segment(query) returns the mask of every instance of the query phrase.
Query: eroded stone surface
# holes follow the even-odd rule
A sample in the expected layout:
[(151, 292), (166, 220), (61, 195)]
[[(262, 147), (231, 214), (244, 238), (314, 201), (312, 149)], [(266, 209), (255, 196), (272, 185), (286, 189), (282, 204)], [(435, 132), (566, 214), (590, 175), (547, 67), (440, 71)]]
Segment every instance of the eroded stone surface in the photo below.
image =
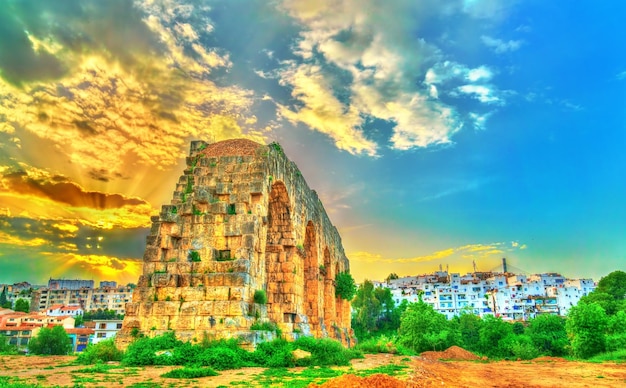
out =
[[(117, 336), (118, 345), (124, 347), (131, 341), (133, 330), (151, 336), (173, 329), (181, 339), (200, 341), (205, 335), (211, 338), (243, 337), (250, 345), (259, 340), (259, 334), (249, 329), (254, 322), (275, 322), (289, 340), (301, 335), (336, 338), (349, 346), (353, 338), (350, 326), (350, 304), (335, 297), (334, 276), (341, 271), (350, 271), (338, 231), (331, 223), (316, 192), (309, 188), (296, 165), (287, 158), (278, 144), (262, 145), (242, 138), (210, 144), (200, 141), (192, 142), (186, 169), (176, 185), (171, 204), (163, 206), (160, 215), (152, 218), (152, 226), (144, 255), (143, 271), (126, 315), (122, 329)], [(253, 297), (256, 290), (264, 290), (267, 295), (267, 305), (256, 304)]]

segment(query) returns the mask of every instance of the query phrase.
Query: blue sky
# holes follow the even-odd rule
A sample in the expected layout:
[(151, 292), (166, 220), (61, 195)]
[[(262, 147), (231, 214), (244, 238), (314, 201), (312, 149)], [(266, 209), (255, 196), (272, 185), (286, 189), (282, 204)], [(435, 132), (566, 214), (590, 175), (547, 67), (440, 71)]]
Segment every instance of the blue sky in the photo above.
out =
[(0, 12), (0, 262), (0, 282), (27, 280), (42, 283), (49, 275), (134, 281), (140, 270), (143, 242), (152, 213), (169, 201), (191, 139), (219, 140), (242, 137), (262, 142), (280, 141), (289, 157), (297, 163), (310, 186), (317, 191), (343, 239), (355, 278), (383, 279), (391, 271), (404, 275), (430, 272), (443, 265), (456, 272), (469, 271), (474, 261), (480, 271), (495, 269), (503, 256), (517, 268), (530, 272), (560, 272), (568, 276), (598, 278), (625, 265), (626, 214), (623, 147), (626, 142), (626, 45), (620, 34), (626, 7), (619, 2), (458, 0), (454, 1), (189, 1), (179, 0), (38, 2), (9, 0)]

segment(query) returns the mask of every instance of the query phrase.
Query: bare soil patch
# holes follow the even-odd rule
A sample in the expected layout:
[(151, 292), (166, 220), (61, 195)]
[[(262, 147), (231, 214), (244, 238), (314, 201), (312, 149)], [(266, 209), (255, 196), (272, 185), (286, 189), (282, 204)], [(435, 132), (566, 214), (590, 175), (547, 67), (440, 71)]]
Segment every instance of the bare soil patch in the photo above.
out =
[(479, 356), (458, 346), (453, 346), (443, 351), (429, 351), (421, 353), (421, 357), (430, 360), (443, 360), (466, 361), (471, 361), (480, 359)]
[[(332, 368), (347, 374), (326, 381), (323, 387), (358, 387), (377, 388), (416, 387), (603, 387), (626, 386), (626, 363), (590, 363), (543, 357), (530, 361), (489, 361), (485, 360), (463, 361), (443, 361), (427, 357), (405, 357), (386, 354), (377, 354), (353, 361), (351, 367), (336, 367)], [(140, 383), (149, 384), (144, 386), (169, 388), (174, 387), (263, 386), (263, 373), (266, 368), (244, 368), (237, 370), (221, 371), (219, 376), (187, 380), (162, 378), (162, 374), (176, 367), (154, 367), (126, 368), (113, 364), (106, 373), (80, 373), (87, 366), (69, 365), (76, 358), (71, 356), (0, 356), (0, 376), (18, 377), (23, 383), (39, 384), (44, 387), (56, 386), (71, 387), (79, 384), (85, 387), (128, 387)], [(390, 365), (407, 365), (402, 374), (394, 377), (379, 373), (363, 376), (362, 372)], [(448, 353), (444, 352), (444, 358), (449, 359), (460, 356), (469, 357), (465, 353), (456, 349)], [(274, 386), (293, 387), (293, 380), (286, 378)], [(291, 368), (288, 372), (301, 373), (306, 368)], [(316, 384), (324, 381), (315, 379)]]

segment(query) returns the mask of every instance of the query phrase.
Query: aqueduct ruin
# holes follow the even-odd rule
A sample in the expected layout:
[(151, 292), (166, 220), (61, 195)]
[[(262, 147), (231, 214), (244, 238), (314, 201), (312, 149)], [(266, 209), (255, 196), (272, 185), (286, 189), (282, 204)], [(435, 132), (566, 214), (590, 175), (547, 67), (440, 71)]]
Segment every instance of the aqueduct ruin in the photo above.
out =
[[(172, 329), (180, 339), (199, 341), (207, 334), (210, 338), (242, 338), (245, 344), (252, 346), (267, 335), (252, 329), (255, 322), (271, 322), (277, 325), (288, 340), (303, 335), (335, 338), (349, 347), (352, 341), (349, 302), (335, 296), (335, 274), (350, 270), (337, 229), (332, 224), (316, 192), (310, 189), (296, 165), (287, 158), (279, 144), (262, 145), (245, 139), (235, 139), (209, 144), (202, 141), (192, 141), (186, 169), (176, 185), (171, 204), (162, 206), (160, 214), (152, 218), (152, 225), (144, 255), (143, 273), (140, 278), (131, 303), (127, 305), (123, 327), (117, 338), (118, 345), (125, 347), (137, 334), (156, 335)], [(268, 303), (256, 303), (254, 294), (264, 291)]]

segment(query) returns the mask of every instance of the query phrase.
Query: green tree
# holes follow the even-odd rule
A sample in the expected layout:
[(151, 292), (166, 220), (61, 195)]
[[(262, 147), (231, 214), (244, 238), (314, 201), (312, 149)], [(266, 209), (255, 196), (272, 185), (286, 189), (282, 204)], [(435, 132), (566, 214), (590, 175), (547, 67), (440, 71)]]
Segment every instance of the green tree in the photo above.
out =
[(78, 315), (76, 316), (75, 317), (75, 321), (74, 326), (76, 327), (80, 327), (84, 325), (84, 319), (83, 315)]
[(391, 280), (395, 280), (399, 278), (399, 276), (395, 273), (391, 273), (387, 276), (386, 281), (388, 283), (390, 283)]
[(28, 345), (29, 352), (34, 354), (49, 355), (65, 355), (69, 353), (71, 349), (71, 341), (65, 330), (62, 326), (54, 326), (51, 328), (41, 328), (37, 336), (31, 339)]
[(626, 349), (626, 311), (618, 311), (615, 315), (608, 317), (607, 340), (607, 351), (613, 351), (621, 349)]
[(399, 342), (403, 345), (408, 347), (419, 353), (424, 351), (433, 350), (444, 349), (454, 344), (456, 337), (449, 324), (445, 316), (435, 311), (432, 306), (420, 300), (419, 302), (410, 304), (402, 316), (399, 331)]
[(11, 345), (8, 343), (8, 339), (6, 338), (4, 334), (0, 334), (0, 355), (11, 355), (18, 354), (18, 350), (16, 346), (15, 345)]
[(364, 333), (370, 333), (378, 329), (377, 325), (382, 309), (382, 304), (377, 298), (375, 292), (375, 288), (372, 282), (366, 279), (359, 287), (353, 300), (352, 305), (355, 311), (353, 325), (358, 338), (362, 338)]
[(500, 358), (509, 356), (509, 350), (506, 343), (501, 341), (510, 335), (513, 335), (513, 330), (511, 324), (503, 321), (501, 318), (488, 315), (483, 319), (483, 323), (479, 333), (479, 346), (480, 352), (489, 356)]
[(83, 314), (83, 321), (92, 321), (98, 319), (98, 320), (103, 319), (123, 319), (123, 315), (117, 313), (113, 310), (112, 310), (104, 309), (106, 310), (99, 309), (95, 310), (89, 311)]
[(462, 341), (462, 347), (471, 351), (479, 351), (480, 330), (483, 323), (482, 319), (478, 316), (471, 313), (463, 313), (459, 316), (454, 318), (453, 321), (458, 321), (457, 325)]
[(553, 356), (561, 356), (566, 355), (569, 342), (565, 326), (565, 320), (561, 317), (553, 315), (543, 314), (536, 317), (530, 320), (527, 332), (534, 345), (541, 354)]
[(2, 291), (0, 294), (0, 308), (11, 308), (11, 304), (7, 299), (7, 293), (6, 286), (4, 286)]
[(581, 298), (579, 303), (588, 303), (586, 304), (594, 303), (602, 307), (605, 311), (607, 315), (614, 315), (617, 311), (621, 309), (623, 301), (617, 300), (610, 294), (605, 292), (599, 291), (597, 289), (588, 295)]
[(347, 271), (337, 273), (335, 277), (335, 296), (349, 301), (353, 298), (356, 292), (356, 286), (353, 278), (351, 274)]
[(16, 300), (15, 304), (14, 309), (17, 312), (23, 312), (28, 313), (30, 308), (30, 305), (28, 301), (21, 298)]
[(608, 325), (608, 319), (604, 309), (599, 305), (595, 303), (579, 303), (576, 306), (572, 307), (569, 312), (566, 324), (566, 329), (571, 341), (572, 352), (574, 356), (581, 358), (588, 358), (594, 355), (605, 351), (606, 347), (606, 332)]
[(600, 280), (595, 291), (609, 294), (616, 300), (622, 300), (626, 299), (626, 272), (622, 271), (614, 271)]

